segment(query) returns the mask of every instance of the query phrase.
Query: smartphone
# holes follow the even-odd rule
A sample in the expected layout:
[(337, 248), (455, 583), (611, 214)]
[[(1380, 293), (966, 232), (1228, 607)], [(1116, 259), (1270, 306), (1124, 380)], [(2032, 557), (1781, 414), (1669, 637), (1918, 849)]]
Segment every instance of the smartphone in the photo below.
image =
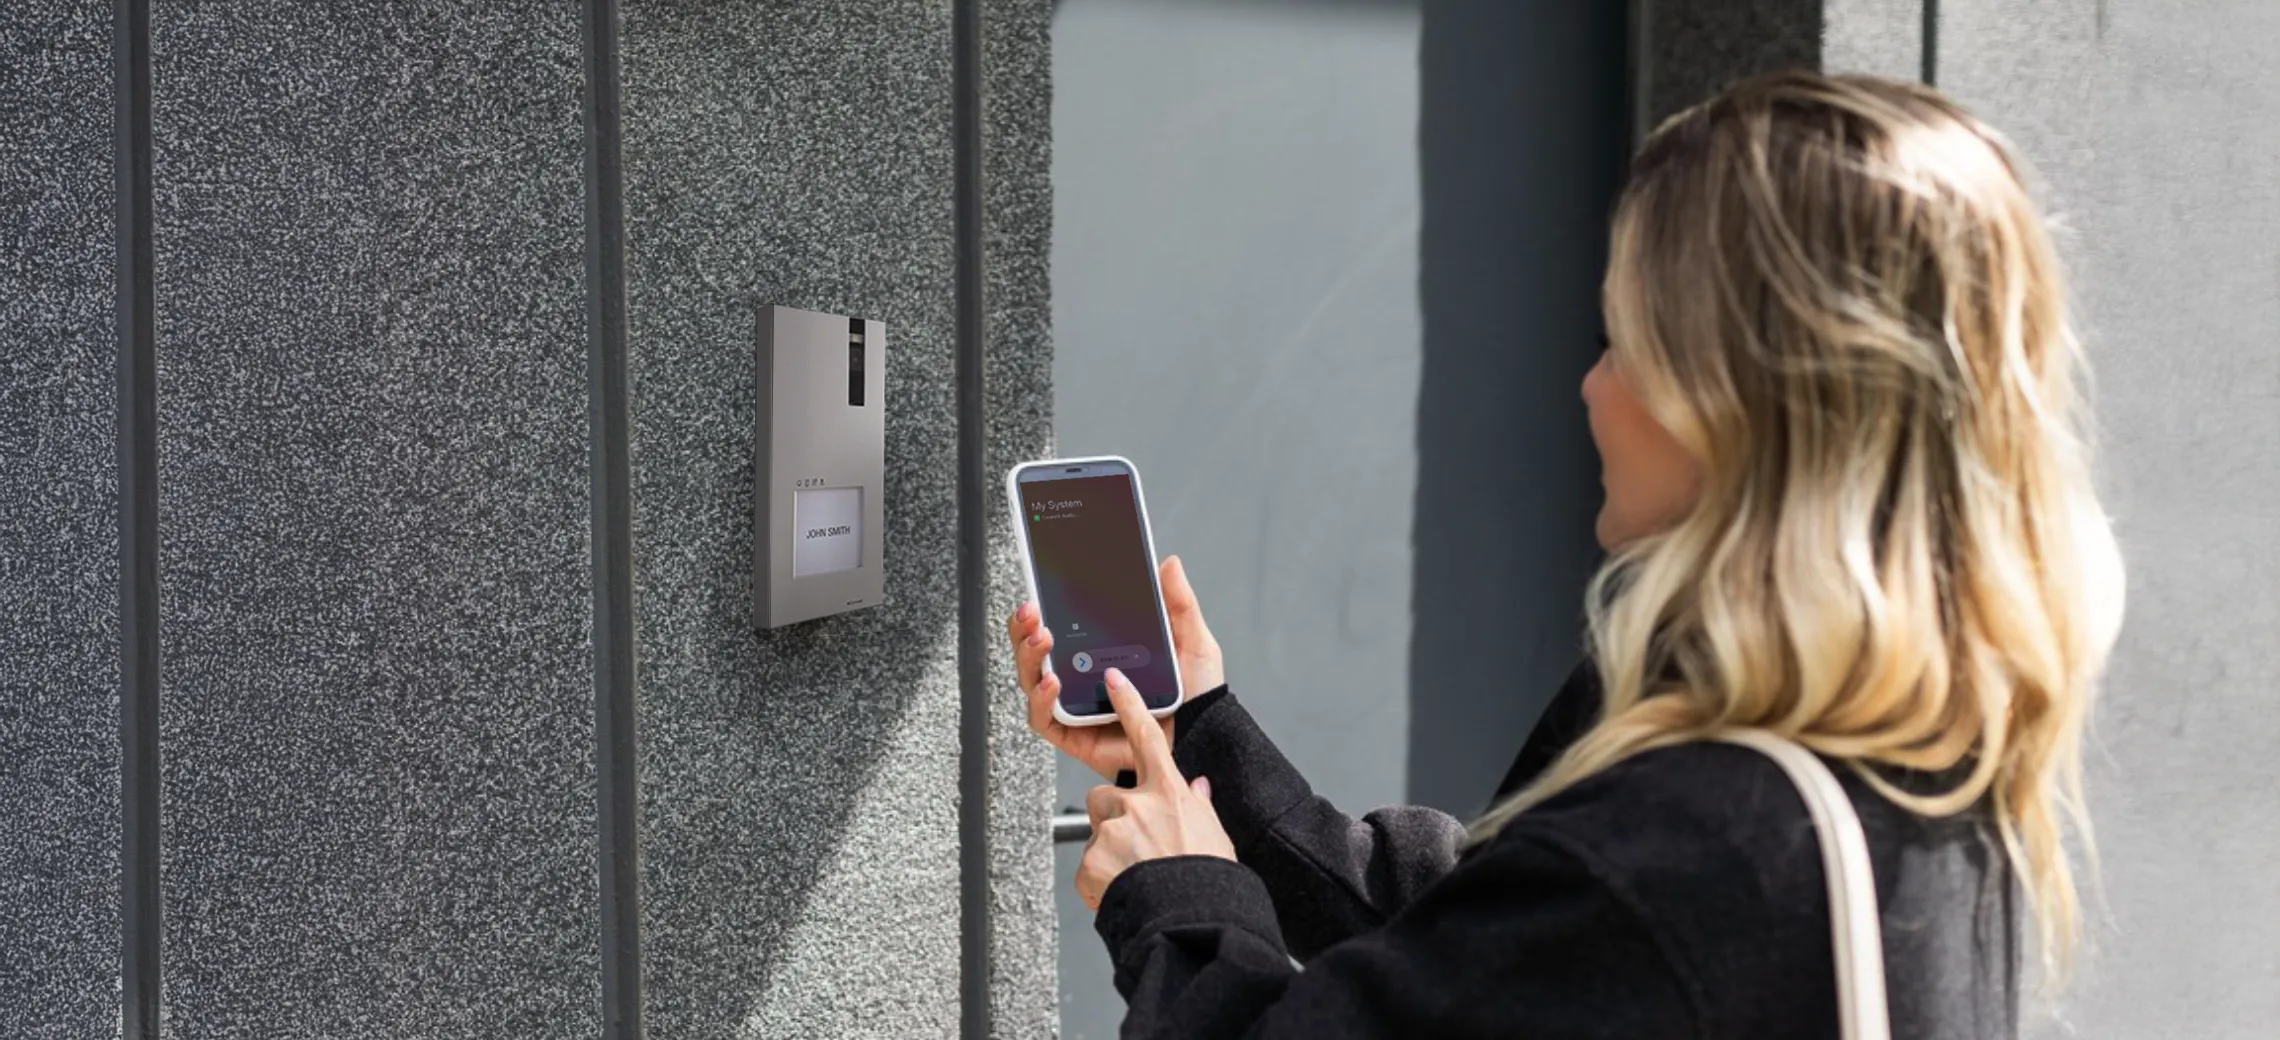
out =
[(1043, 666), (1060, 679), (1060, 694), (1054, 707), (1055, 716), (1066, 725), (1097, 725), (1116, 721), (1103, 676), (1107, 668), (1116, 667), (1132, 682), (1152, 715), (1166, 716), (1178, 708), (1182, 689), (1161, 590), (1139, 474), (1133, 464), (1120, 456), (1035, 461), (1016, 466), (1007, 475), (1007, 488), (1031, 593), (1055, 642)]

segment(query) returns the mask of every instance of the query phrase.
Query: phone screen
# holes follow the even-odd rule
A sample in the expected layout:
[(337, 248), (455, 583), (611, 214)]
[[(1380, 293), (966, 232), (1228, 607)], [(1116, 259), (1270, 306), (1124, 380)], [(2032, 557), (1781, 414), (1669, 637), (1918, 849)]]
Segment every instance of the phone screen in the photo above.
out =
[(1118, 668), (1129, 678), (1151, 709), (1161, 709), (1177, 702), (1178, 690), (1155, 585), (1153, 554), (1146, 535), (1133, 476), (1127, 471), (1034, 479), (1027, 470), (1017, 482), (1043, 623), (1051, 629), (1054, 641), (1049, 663), (1061, 682), (1062, 709), (1072, 715), (1112, 714), (1103, 677), (1107, 668)]

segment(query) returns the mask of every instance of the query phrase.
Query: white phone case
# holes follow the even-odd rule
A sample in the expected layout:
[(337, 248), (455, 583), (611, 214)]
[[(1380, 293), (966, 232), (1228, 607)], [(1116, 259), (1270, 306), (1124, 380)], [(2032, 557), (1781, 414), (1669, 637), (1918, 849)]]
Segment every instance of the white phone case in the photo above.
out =
[[(1029, 601), (1038, 600), (1034, 558), (1027, 538), (1026, 523), (1020, 519), (1025, 513), (1017, 479), (1023, 470), (1033, 467), (1063, 466), (1114, 463), (1125, 467), (1132, 482), (1135, 503), (1150, 563), (1149, 578), (1165, 647), (1172, 649), (1168, 662), (1175, 684), (1175, 699), (1165, 707), (1151, 710), (1150, 715), (1160, 718), (1172, 714), (1185, 699), (1184, 679), (1180, 673), (1176, 647), (1173, 643), (1161, 588), (1152, 533), (1145, 504), (1142, 482), (1136, 465), (1122, 456), (1095, 456), (1080, 458), (1035, 460), (1013, 466), (1006, 475), (1007, 499), (1020, 552)], [(1054, 717), (1065, 725), (1084, 726), (1112, 724), (1118, 719), (1113, 712), (1084, 716), (1068, 714), (1057, 697), (1053, 706)], [(1053, 667), (1050, 653), (1043, 664), (1048, 672)]]

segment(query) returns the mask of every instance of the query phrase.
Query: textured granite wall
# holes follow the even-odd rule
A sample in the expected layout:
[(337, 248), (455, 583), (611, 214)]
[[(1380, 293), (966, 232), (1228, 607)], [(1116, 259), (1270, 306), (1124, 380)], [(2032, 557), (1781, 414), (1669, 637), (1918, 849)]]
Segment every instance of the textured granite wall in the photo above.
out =
[[(231, 4), (155, 3), (151, 31), (159, 468), (164, 1032), (170, 1037), (590, 1037), (602, 1031), (591, 594), (583, 7), (529, 0), (343, 6), (248, 0)], [(949, 3), (634, 2), (622, 23), (640, 686), (643, 921), (652, 1036), (954, 1036), (959, 1022), (958, 686), (950, 11)], [(119, 1018), (119, 755), (110, 4), (35, 0), (0, 12), (0, 579), (0, 1034), (75, 1038), (116, 1034)], [(888, 606), (774, 633), (754, 633), (749, 601), (753, 305), (767, 300), (882, 318), (890, 326)], [(1042, 454), (1049, 430), (1047, 0), (988, 3), (989, 465)], [(1053, 1034), (1049, 753), (1025, 732), (1005, 664), (994, 661), (991, 999), (998, 1036)], [(988, 493), (992, 610), (1018, 595), (1006, 517)]]
[(114, 362), (110, 5), (99, 0), (16, 0), (0, 20), (0, 1035), (61, 1040), (115, 1035), (118, 1029), (118, 562), (114, 403)]
[(1715, 92), (1723, 84), (1757, 73), (1795, 66), (1914, 79), (1922, 72), (1926, 0), (1633, 0), (1638, 41), (1644, 44), (1644, 61), (1638, 66), (1645, 130), (1662, 118)]
[(1924, 71), (1924, 23), (1926, 2), (1937, 4), (1937, 0), (1826, 0), (1822, 18), (1822, 68), (1832, 72), (1863, 73), (1903, 79), (1921, 79)]
[[(799, 3), (682, 4), (636, 0), (625, 7), (624, 92), (638, 631), (640, 644), (644, 957), (650, 1027), (660, 1036), (953, 1034), (957, 1028), (956, 680), (951, 160), (948, 5), (911, 0), (832, 11)], [(886, 605), (756, 635), (749, 600), (755, 407), (753, 313), (764, 302), (879, 319), (888, 326)]]
[[(1825, 27), (1825, 0), (1635, 0), (1635, 14), (1643, 24), (1633, 26), (1643, 49), (1637, 69), (1640, 133), (1686, 106), (1707, 98), (1723, 85), (1755, 73), (1790, 67), (1819, 67)], [(1856, 0), (1862, 7), (1888, 0)]]
[[(629, 320), (634, 403), (636, 571), (641, 680), (644, 961), (651, 1029), (664, 1037), (954, 1035), (958, 1022), (956, 422), (953, 375), (949, 5), (932, 0), (825, 6), (790, 2), (702, 5), (633, 1), (624, 11)], [(748, 605), (754, 439), (753, 311), (768, 302), (881, 319), (888, 330), (886, 605), (757, 635)], [(996, 194), (991, 370), (1001, 408), (1044, 380), (1042, 3), (992, 7)], [(1051, 994), (1044, 751), (1000, 728), (998, 875), (1006, 961), (995, 990), (1005, 1035), (1045, 1035)], [(1006, 415), (991, 429), (994, 462), (1042, 448), (1045, 415)], [(1012, 581), (1000, 537), (995, 602), (1010, 605)]]
[(176, 1037), (593, 1037), (599, 1030), (587, 494), (580, 40), (574, 5), (531, 0), (392, 6), (245, 0), (231, 4), (158, 4), (152, 26), (161, 525), (164, 991), (168, 1032)]
[[(1052, 230), (1051, 142), (1052, 83), (1050, 27), (1055, 0), (991, 0), (984, 6), (988, 353), (985, 377), (989, 474), (1001, 474), (1017, 463), (1051, 454), (1053, 352), (1050, 265)], [(990, 724), (992, 948), (990, 966), (993, 1035), (1010, 1038), (1052, 1038), (1058, 1033), (1054, 851), (1046, 821), (1054, 809), (1054, 754), (1027, 729), (1009, 655), (992, 654), (991, 688), (1003, 692)], [(990, 520), (990, 615), (1005, 617), (1025, 593), (1010, 517), (993, 487), (985, 502)]]

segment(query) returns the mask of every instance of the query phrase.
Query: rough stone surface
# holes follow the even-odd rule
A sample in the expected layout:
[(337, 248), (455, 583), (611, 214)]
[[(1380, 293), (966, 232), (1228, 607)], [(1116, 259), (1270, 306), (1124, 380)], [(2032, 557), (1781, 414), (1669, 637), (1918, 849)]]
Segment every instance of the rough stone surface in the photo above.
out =
[(58, 1039), (118, 1034), (118, 646), (116, 501), (110, 25), (109, 5), (92, 0), (17, 0), (0, 19), (0, 1036)]
[(176, 1037), (592, 1037), (600, 1032), (589, 588), (580, 43), (576, 5), (527, 1), (348, 6), (262, 0), (227, 4), (157, 4), (153, 25), (160, 416), (166, 1031)]
[[(624, 8), (624, 72), (641, 726), (644, 954), (650, 1028), (658, 1036), (952, 1036), (959, 1021), (957, 549), (949, 7), (934, 0), (828, 5), (787, 2), (693, 5), (635, 0)], [(885, 605), (768, 632), (755, 631), (750, 599), (755, 432), (754, 307), (774, 303), (877, 319), (888, 328)]]
[[(916, 1), (852, 6), (763, 2), (719, 8), (633, 1), (625, 10), (625, 112), (642, 730), (645, 966), (651, 1029), (665, 1036), (953, 1036), (959, 1020), (957, 558), (950, 29), (948, 4)], [(888, 326), (887, 602), (883, 607), (756, 633), (749, 603), (754, 440), (753, 311), (769, 302), (879, 319)], [(992, 198), (990, 359), (992, 467), (1041, 450), (1050, 413), (1036, 408), (1050, 373), (1044, 259), (1047, 230), (1045, 3), (1017, 0), (988, 8)], [(992, 992), (1002, 1036), (1052, 1033), (1048, 757), (1019, 727), (1018, 702), (1009, 695), (993, 724), (995, 957)], [(992, 495), (993, 608), (1009, 608), (1017, 587), (1005, 518)]]
[(1863, 73), (1905, 80), (1921, 79), (1924, 0), (1826, 0), (1822, 41), (1822, 68), (1830, 72)]
[(1645, 107), (1642, 132), (1681, 109), (1707, 98), (1729, 83), (1753, 74), (1785, 68), (1819, 68), (1823, 28), (1823, 0), (1644, 0), (1647, 62), (1642, 70)]
[[(1052, 230), (1050, 25), (1055, 5), (1051, 0), (993, 0), (985, 7), (988, 359), (986, 378), (990, 475), (1047, 454), (1052, 432), (1052, 350), (1049, 262)], [(1029, 731), (1009, 653), (999, 637), (992, 640), (990, 683), (1003, 696), (992, 701), (991, 737), (992, 1028), (998, 1038), (1050, 1038), (1057, 1034), (1055, 876), (1049, 822), (1054, 800), (1054, 752)], [(990, 521), (990, 619), (1005, 618), (1026, 592), (1009, 513), (992, 487), (983, 504)]]
[[(593, 755), (580, 39), (577, 5), (422, 3), (367, 10), (268, 1), (158, 7), (153, 31), (161, 469), (165, 1031), (172, 1036), (592, 1036), (600, 1030)], [(953, 1035), (958, 1019), (956, 563), (949, 9), (941, 0), (880, 5), (630, 3), (625, 40), (644, 746), (645, 914), (656, 1035)], [(35, 0), (0, 17), (0, 213), (10, 246), (0, 267), (0, 569), (9, 591), (0, 722), (0, 948), (37, 954), (0, 960), (0, 1029), (12, 1035), (98, 1036), (117, 1032), (117, 678), (109, 5)], [(768, 300), (882, 318), (890, 328), (889, 606), (765, 636), (750, 630), (751, 306)], [(991, 466), (1042, 453), (1049, 424), (1046, 0), (990, 5)], [(1048, 760), (1009, 694), (993, 721), (993, 1002), (1002, 1036), (1052, 1035)], [(992, 610), (1009, 609), (1018, 589), (1006, 522), (992, 496)]]

